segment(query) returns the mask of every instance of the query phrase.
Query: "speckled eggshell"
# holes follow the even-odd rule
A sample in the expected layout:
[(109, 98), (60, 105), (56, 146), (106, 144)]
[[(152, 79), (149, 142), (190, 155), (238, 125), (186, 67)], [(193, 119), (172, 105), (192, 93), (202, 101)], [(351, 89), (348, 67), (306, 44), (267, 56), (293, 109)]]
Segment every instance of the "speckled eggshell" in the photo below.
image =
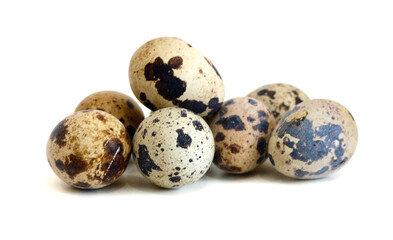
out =
[(332, 173), (343, 167), (351, 158), (356, 148), (358, 136), (357, 126), (353, 117), (349, 111), (341, 105), (329, 100), (317, 99), (307, 101), (297, 105), (294, 109), (287, 113), (274, 130), (269, 143), (269, 157), (276, 170), (285, 175), (293, 178), (306, 179), (311, 179), (320, 178)]
[(165, 188), (177, 188), (194, 182), (201, 178), (209, 168), (213, 159), (214, 153), (214, 141), (212, 133), (206, 122), (200, 117), (185, 109), (172, 107), (161, 109), (153, 113), (142, 122), (133, 138), (133, 158), (138, 168), (141, 172), (149, 181), (158, 186)]
[(130, 97), (122, 93), (113, 91), (102, 91), (91, 94), (80, 102), (75, 111), (88, 110), (101, 110), (113, 115), (117, 118), (123, 123), (129, 133), (131, 140), (135, 132), (135, 131), (140, 123), (144, 118), (144, 115), (142, 110), (134, 100)]
[(229, 173), (239, 174), (249, 172), (265, 161), (267, 156), (267, 145), (272, 131), (275, 126), (275, 121), (273, 116), (264, 104), (252, 98), (245, 97), (231, 99), (225, 102), (223, 107), (219, 111), (209, 122), (209, 125), (215, 138), (215, 150), (214, 163), (221, 169)]
[(297, 88), (291, 85), (287, 84), (277, 83), (279, 84), (271, 84), (263, 86), (248, 94), (248, 96), (256, 99), (264, 103), (273, 114), (276, 120), (276, 122), (280, 121), (283, 116), (290, 110), (294, 108), (298, 104), (310, 99), (304, 92)]
[(131, 151), (131, 141), (123, 124), (115, 117), (105, 112), (96, 110), (86, 110), (77, 112), (67, 117), (58, 124), (53, 130), (47, 143), (47, 156), (49, 164), (58, 177), (68, 184), (78, 188), (87, 189), (95, 189), (104, 187), (114, 182), (121, 176), (125, 169), (129, 160)]
[(213, 115), (220, 107), (224, 99), (224, 86), (221, 77), (211, 61), (206, 58), (202, 53), (186, 42), (180, 39), (169, 37), (163, 37), (151, 40), (140, 47), (134, 54), (130, 62), (129, 69), (129, 78), (131, 87), (135, 95), (145, 106), (154, 111), (162, 108), (176, 106), (188, 109), (201, 116)]

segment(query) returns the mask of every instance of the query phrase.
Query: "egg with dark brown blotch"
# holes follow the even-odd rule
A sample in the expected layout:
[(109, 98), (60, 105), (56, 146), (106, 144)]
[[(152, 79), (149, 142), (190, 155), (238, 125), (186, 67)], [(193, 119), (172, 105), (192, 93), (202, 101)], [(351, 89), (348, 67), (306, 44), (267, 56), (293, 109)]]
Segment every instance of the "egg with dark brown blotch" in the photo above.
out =
[(50, 165), (55, 174), (66, 183), (77, 188), (86, 189), (95, 189), (104, 187), (113, 183), (120, 177), (126, 168), (130, 157), (131, 147), (131, 141), (123, 124), (111, 114), (97, 110), (86, 110), (76, 112), (62, 120), (53, 130), (47, 143), (47, 158)]
[(226, 101), (217, 114), (213, 118), (209, 120), (209, 124), (215, 138), (215, 150), (214, 163), (221, 169), (229, 173), (239, 174), (249, 172), (265, 161), (267, 157), (267, 145), (272, 131), (275, 126), (275, 121), (273, 116), (264, 104), (252, 98), (246, 97), (241, 97)]
[(129, 79), (132, 90), (140, 102), (150, 109), (154, 111), (158, 109), (175, 106), (188, 109), (203, 117), (214, 114), (220, 107), (224, 99), (224, 86), (220, 75), (215, 67), (210, 60), (194, 47), (181, 39), (169, 37), (160, 37), (152, 40), (142, 45), (133, 55), (129, 67)]
[(249, 97), (255, 98), (265, 104), (275, 117), (276, 122), (280, 121), (283, 116), (290, 110), (294, 108), (296, 105), (309, 99), (309, 97), (301, 90), (289, 84), (278, 83), (276, 84), (271, 84), (263, 86), (259, 88), (247, 95)]
[(101, 110), (106, 112), (116, 117), (123, 123), (129, 133), (131, 140), (135, 132), (135, 131), (140, 123), (144, 118), (144, 115), (142, 110), (139, 106), (131, 97), (119, 92), (113, 91), (100, 91), (92, 94), (88, 96), (80, 102), (75, 111), (88, 110)]
[(214, 141), (212, 133), (208, 125), (201, 117), (186, 109), (174, 107), (169, 108), (164, 108), (151, 113), (139, 126), (133, 138), (133, 159), (138, 169), (151, 183), (164, 188), (178, 188), (194, 182), (200, 179), (208, 170), (212, 162), (214, 154)]
[(269, 142), (269, 157), (276, 170), (285, 175), (293, 178), (306, 179), (310, 179), (321, 178), (339, 170), (350, 160), (355, 151), (358, 138), (358, 132), (356, 123), (350, 112), (340, 104), (330, 100), (317, 99), (307, 101), (300, 104), (286, 114), (276, 127)]

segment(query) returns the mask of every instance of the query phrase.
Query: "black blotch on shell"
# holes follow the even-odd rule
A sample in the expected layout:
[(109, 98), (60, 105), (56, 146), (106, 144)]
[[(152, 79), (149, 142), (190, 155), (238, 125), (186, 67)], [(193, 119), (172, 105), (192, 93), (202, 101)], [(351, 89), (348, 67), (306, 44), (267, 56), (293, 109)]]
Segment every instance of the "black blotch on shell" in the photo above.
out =
[(257, 106), (258, 104), (258, 102), (252, 99), (248, 99), (248, 103), (249, 103), (254, 106)]
[(232, 129), (238, 131), (245, 130), (245, 126), (241, 119), (238, 115), (232, 115), (228, 117), (223, 117), (219, 119), (216, 123), (216, 125), (222, 124), (220, 125), (222, 125), (224, 129), (229, 130), (227, 129)]
[(195, 120), (192, 122), (195, 129), (199, 131), (202, 131), (204, 129), (203, 126), (200, 121), (196, 120)]
[(275, 166), (275, 162), (271, 154), (268, 154), (269, 159), (272, 165)]
[(153, 63), (148, 63), (145, 67), (145, 77), (147, 81), (156, 81), (155, 86), (157, 90), (159, 95), (168, 100), (172, 100), (176, 99), (182, 95), (186, 90), (187, 82), (183, 81), (174, 75), (173, 69), (179, 68), (183, 62), (182, 58), (179, 56), (175, 56), (168, 61), (168, 64), (165, 64), (161, 58), (157, 57)]
[(149, 154), (148, 148), (144, 145), (139, 145), (138, 152), (138, 160), (137, 158), (138, 165), (140, 169), (145, 175), (149, 176), (150, 172), (152, 172), (152, 170), (162, 171), (162, 169), (157, 165), (154, 162), (151, 158)]
[(176, 183), (174, 182), (178, 182), (182, 179), (181, 178), (180, 176), (176, 176), (174, 177), (170, 177), (169, 179), (170, 181)]
[(202, 102), (203, 101), (192, 100), (188, 100), (188, 99), (183, 101), (175, 99), (171, 101), (173, 104), (179, 106), (179, 107), (188, 109), (197, 114), (204, 112), (207, 108), (207, 105)]
[(182, 129), (177, 129), (176, 131), (178, 135), (177, 139), (177, 143), (176, 147), (187, 148), (191, 145), (192, 139), (188, 134), (184, 133)]
[(220, 100), (216, 97), (211, 99), (210, 99), (208, 103), (208, 108), (211, 109), (208, 113), (208, 116), (210, 116), (217, 112), (221, 107), (223, 103), (218, 101)]
[(253, 127), (254, 130), (259, 130), (257, 131), (266, 133), (268, 132), (269, 124), (266, 120), (262, 120), (261, 122), (260, 120), (260, 123), (254, 126)]
[(222, 163), (222, 161), (221, 154), (219, 150), (216, 150), (214, 155), (213, 162), (218, 165), (221, 163)]
[(183, 117), (187, 117), (187, 113), (186, 110), (181, 110), (180, 114), (182, 118)]
[(258, 97), (259, 96), (262, 96), (263, 95), (267, 96), (272, 99), (275, 99), (275, 96), (276, 92), (274, 91), (270, 91), (266, 89), (264, 89), (257, 92)]

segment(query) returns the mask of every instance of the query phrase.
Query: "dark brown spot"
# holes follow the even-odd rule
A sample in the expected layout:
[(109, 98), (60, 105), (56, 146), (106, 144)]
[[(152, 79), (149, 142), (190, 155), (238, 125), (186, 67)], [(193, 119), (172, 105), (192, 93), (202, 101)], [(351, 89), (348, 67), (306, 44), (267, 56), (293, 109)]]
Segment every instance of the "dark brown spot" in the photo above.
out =
[(241, 146), (240, 146), (236, 144), (232, 144), (229, 146), (231, 153), (237, 154), (235, 153), (239, 153)]
[(188, 99), (183, 101), (175, 99), (175, 100), (172, 101), (173, 104), (179, 106), (179, 107), (188, 109), (197, 114), (202, 113), (206, 110), (207, 106), (206, 104), (205, 104), (201, 101), (192, 100), (188, 100)]
[(101, 121), (106, 122), (107, 120), (103, 114), (97, 112), (96, 116), (98, 120), (99, 119)]
[(104, 164), (101, 166), (101, 170), (105, 173), (102, 181), (107, 184), (111, 183), (119, 177), (124, 171), (128, 162), (128, 157), (124, 160), (123, 153), (123, 145), (121, 141), (117, 138), (112, 138), (104, 143), (105, 154), (104, 152), (103, 160)]
[(169, 59), (168, 64), (171, 68), (176, 69), (180, 67), (183, 63), (183, 59), (179, 56), (174, 56), (176, 57), (171, 57), (173, 58)]
[(283, 103), (282, 102), (279, 106), (280, 111), (283, 107), (285, 111), (289, 111), (290, 107)]
[(245, 126), (241, 119), (238, 115), (232, 115), (226, 118), (227, 117), (224, 117), (220, 118), (216, 123), (216, 125), (222, 124), (220, 125), (222, 125), (224, 129), (232, 129), (238, 131), (245, 130)]
[(68, 134), (67, 126), (64, 124), (69, 120), (65, 119), (64, 119), (55, 127), (50, 136), (51, 141), (53, 141), (61, 148), (66, 145), (66, 141), (65, 140), (67, 132)]
[(199, 69), (199, 73), (202, 74), (203, 74), (203, 70), (200, 68)]
[(81, 158), (80, 157), (73, 154), (71, 154), (66, 158), (65, 162), (60, 164), (60, 162), (56, 161), (56, 165), (59, 169), (59, 171), (61, 167), (63, 170), (61, 171), (65, 171), (71, 179), (72, 179), (77, 175), (86, 170), (88, 166), (86, 162)]
[(131, 109), (135, 108), (134, 107), (133, 103), (129, 100), (126, 101), (128, 102), (126, 102), (128, 107)]
[(218, 142), (223, 141), (225, 139), (225, 135), (221, 132), (218, 132), (215, 138), (215, 141)]

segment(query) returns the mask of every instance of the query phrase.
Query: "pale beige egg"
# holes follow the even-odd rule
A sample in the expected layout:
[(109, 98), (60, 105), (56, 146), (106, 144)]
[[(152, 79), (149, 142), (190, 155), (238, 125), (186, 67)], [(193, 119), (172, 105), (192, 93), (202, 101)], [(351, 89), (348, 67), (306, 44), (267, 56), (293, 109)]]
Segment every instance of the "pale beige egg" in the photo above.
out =
[(163, 188), (177, 188), (194, 182), (200, 179), (206, 172), (209, 168), (212, 162), (214, 154), (214, 141), (212, 133), (208, 125), (201, 117), (186, 109), (180, 108), (172, 107), (170, 108), (164, 108), (154, 112), (143, 121), (138, 128), (133, 139), (133, 159), (141, 173), (152, 183)]
[(162, 37), (151, 40), (140, 47), (134, 54), (130, 62), (129, 69), (129, 79), (131, 87), (135, 95), (145, 106), (154, 111), (162, 108), (176, 106), (188, 109), (203, 117), (214, 114), (220, 107), (224, 99), (224, 86), (221, 77), (211, 61), (195, 48), (181, 39), (169, 37)]
[(280, 121), (283, 116), (290, 110), (300, 103), (304, 101), (309, 100), (309, 98), (304, 92), (297, 88), (288, 84), (279, 83), (275, 84), (271, 84), (263, 86), (255, 90), (246, 96), (254, 98), (264, 103), (273, 114), (276, 120), (276, 122)]

